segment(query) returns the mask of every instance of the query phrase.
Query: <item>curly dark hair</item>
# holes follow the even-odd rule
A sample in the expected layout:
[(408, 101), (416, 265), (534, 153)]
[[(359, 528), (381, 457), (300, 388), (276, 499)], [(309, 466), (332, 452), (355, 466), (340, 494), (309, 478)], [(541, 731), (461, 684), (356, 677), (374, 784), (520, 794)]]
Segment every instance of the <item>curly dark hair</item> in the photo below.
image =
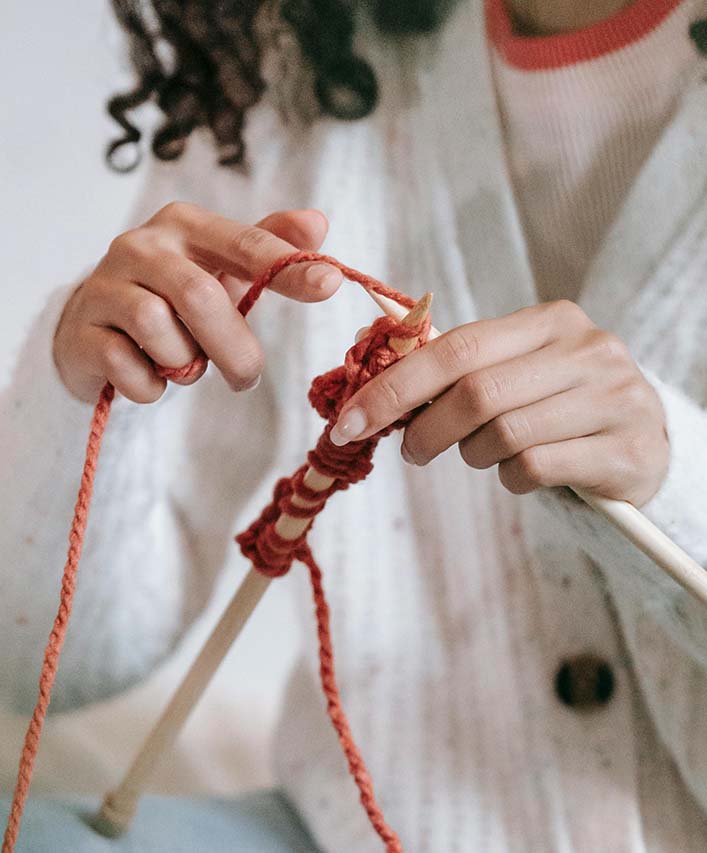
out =
[[(243, 133), (247, 112), (259, 101), (267, 86), (263, 74), (263, 37), (257, 24), (268, 13), (297, 46), (300, 63), (308, 67), (313, 98), (319, 113), (351, 121), (368, 115), (377, 106), (378, 88), (374, 71), (366, 61), (354, 53), (355, 4), (366, 3), (380, 31), (390, 34), (426, 33), (437, 29), (455, 0), (111, 0), (115, 13), (129, 40), (131, 62), (139, 80), (133, 89), (110, 98), (107, 108), (124, 133), (109, 144), (106, 157), (113, 170), (130, 171), (139, 163), (141, 131), (129, 116), (132, 111), (149, 101), (155, 103), (165, 118), (152, 137), (152, 151), (161, 161), (179, 158), (192, 131), (201, 126), (211, 130), (218, 153), (218, 162), (226, 167), (242, 164), (245, 156)], [(126, 162), (125, 151), (135, 154)]]

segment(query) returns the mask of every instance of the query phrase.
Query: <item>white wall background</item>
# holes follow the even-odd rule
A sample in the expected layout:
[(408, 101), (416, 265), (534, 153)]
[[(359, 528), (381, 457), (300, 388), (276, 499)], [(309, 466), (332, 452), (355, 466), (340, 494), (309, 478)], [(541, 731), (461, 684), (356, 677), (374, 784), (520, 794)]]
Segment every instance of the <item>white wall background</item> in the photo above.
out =
[(126, 80), (119, 39), (107, 3), (90, 0), (64, 0), (60, 3), (22, 3), (0, 0), (0, 160), (1, 216), (0, 242), (4, 272), (4, 301), (0, 322), (0, 354), (5, 360), (14, 350), (27, 318), (40, 306), (49, 288), (71, 279), (101, 254), (124, 220), (139, 183), (139, 175), (120, 176), (110, 172), (103, 163), (103, 149), (113, 130), (102, 103), (117, 84)]
[[(121, 176), (110, 172), (103, 162), (104, 147), (114, 130), (103, 106), (106, 96), (127, 80), (120, 39), (107, 4), (93, 0), (64, 0), (58, 3), (28, 3), (0, 0), (0, 255), (3, 271), (0, 317), (0, 362), (7, 377), (26, 328), (54, 286), (73, 280), (100, 257), (113, 236), (121, 230), (139, 186), (140, 175)], [(269, 783), (267, 747), (293, 645), (282, 643), (282, 626), (293, 623), (285, 579), (275, 584), (189, 725), (179, 745), (163, 766), (155, 788), (170, 791), (200, 790), (229, 793)], [(99, 795), (118, 778), (140, 738), (199, 644), (194, 635), (181, 654), (146, 684), (113, 702), (51, 720), (46, 728), (33, 788), (34, 792), (70, 789)], [(26, 720), (0, 714), (0, 792), (12, 785)], [(218, 762), (205, 763), (202, 754), (216, 736), (229, 747), (220, 751)], [(238, 579), (225, 578), (221, 594), (207, 621), (212, 621)], [(56, 561), (63, 564), (64, 554), (56, 554)]]

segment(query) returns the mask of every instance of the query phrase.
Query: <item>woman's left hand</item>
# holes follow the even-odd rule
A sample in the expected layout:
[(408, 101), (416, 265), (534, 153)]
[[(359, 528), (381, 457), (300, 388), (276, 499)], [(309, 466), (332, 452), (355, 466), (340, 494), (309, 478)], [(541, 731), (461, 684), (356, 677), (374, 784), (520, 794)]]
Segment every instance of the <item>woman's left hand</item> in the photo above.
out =
[(365, 385), (344, 407), (331, 439), (339, 444), (368, 437), (431, 400), (406, 427), (402, 448), (403, 457), (412, 464), (425, 465), (453, 444), (458, 444), (465, 463), (481, 470), (497, 464), (500, 481), (513, 493), (524, 494), (537, 488), (566, 485), (642, 506), (654, 496), (665, 478), (670, 457), (663, 405), (619, 338), (596, 327), (578, 306), (566, 300), (526, 308), (501, 318), (479, 321), (458, 327), (423, 346)]

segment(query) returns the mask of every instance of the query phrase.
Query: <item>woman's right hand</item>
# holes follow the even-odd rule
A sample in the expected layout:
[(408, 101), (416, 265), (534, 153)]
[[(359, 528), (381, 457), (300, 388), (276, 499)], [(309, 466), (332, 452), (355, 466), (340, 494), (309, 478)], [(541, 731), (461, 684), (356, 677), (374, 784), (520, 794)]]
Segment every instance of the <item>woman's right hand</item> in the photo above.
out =
[[(156, 373), (155, 365), (175, 369), (189, 364), (203, 351), (234, 390), (245, 390), (256, 384), (263, 365), (263, 354), (257, 339), (236, 307), (247, 286), (276, 260), (297, 250), (314, 251), (320, 247), (329, 226), (325, 216), (316, 210), (298, 210), (274, 213), (255, 225), (245, 225), (224, 218), (193, 205), (176, 202), (166, 206), (143, 225), (116, 238), (103, 259), (67, 302), (54, 339), (54, 359), (63, 382), (73, 395), (87, 402), (95, 401), (103, 384), (109, 380), (122, 395), (138, 403), (154, 402), (162, 395), (167, 382)], [(334, 294), (343, 278), (335, 267), (320, 263), (301, 263), (285, 268), (274, 278), (271, 288), (298, 301), (320, 301)], [(181, 382), (190, 384), (198, 379), (204, 370)]]

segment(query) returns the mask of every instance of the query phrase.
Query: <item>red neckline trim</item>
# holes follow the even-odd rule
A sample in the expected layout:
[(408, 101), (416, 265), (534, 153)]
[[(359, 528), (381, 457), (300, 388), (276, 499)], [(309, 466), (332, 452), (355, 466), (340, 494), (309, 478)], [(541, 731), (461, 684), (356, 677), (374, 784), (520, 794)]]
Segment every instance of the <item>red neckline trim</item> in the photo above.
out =
[(557, 68), (590, 60), (620, 49), (640, 39), (650, 33), (680, 4), (681, 0), (636, 0), (629, 6), (607, 19), (589, 27), (570, 33), (545, 36), (521, 36), (515, 32), (504, 0), (486, 0), (486, 23), (489, 39), (506, 62), (522, 70), (543, 70)]

